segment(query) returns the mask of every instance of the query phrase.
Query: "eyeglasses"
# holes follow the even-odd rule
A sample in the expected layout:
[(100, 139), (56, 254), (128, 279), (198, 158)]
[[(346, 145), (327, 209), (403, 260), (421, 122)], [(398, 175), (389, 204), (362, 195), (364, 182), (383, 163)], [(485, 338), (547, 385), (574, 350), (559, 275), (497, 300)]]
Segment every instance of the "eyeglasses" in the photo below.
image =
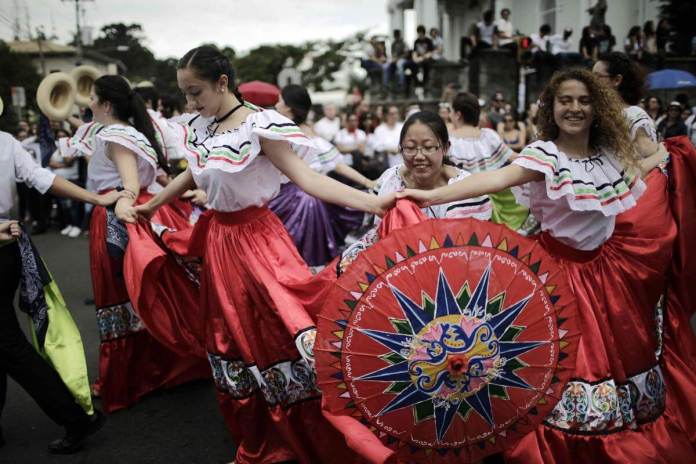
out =
[(439, 145), (434, 145), (436, 146), (432, 146), (414, 147), (416, 146), (401, 147), (403, 154), (410, 156), (414, 156), (420, 151), (423, 155), (428, 156), (435, 154), (440, 147)]

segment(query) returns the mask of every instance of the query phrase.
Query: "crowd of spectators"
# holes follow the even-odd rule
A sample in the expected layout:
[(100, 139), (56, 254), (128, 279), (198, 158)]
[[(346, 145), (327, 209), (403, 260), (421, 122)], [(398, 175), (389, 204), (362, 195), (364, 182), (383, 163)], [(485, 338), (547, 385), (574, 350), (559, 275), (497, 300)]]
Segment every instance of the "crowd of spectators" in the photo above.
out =
[[(37, 123), (31, 124), (24, 120), (19, 121), (15, 136), (25, 149), (35, 160), (39, 164), (52, 170), (56, 173), (75, 183), (84, 187), (86, 180), (86, 161), (81, 158), (63, 158), (56, 150), (56, 141), (60, 138), (69, 136), (71, 132), (68, 125), (49, 120), (42, 116)], [(30, 224), (33, 235), (45, 232), (51, 224), (55, 224), (59, 226), (63, 235), (73, 238), (77, 237), (87, 228), (84, 222), (85, 214), (85, 205), (69, 199), (57, 199), (48, 194), (42, 195), (34, 189), (27, 187), (22, 183), (18, 183), (19, 207), (19, 216), (26, 224)]]
[[(376, 179), (385, 169), (402, 163), (399, 145), (399, 135), (404, 121), (411, 114), (422, 109), (419, 105), (378, 104), (370, 106), (363, 101), (340, 110), (333, 104), (328, 104), (309, 115), (316, 133), (334, 144), (343, 155), (345, 162), (370, 179)], [(536, 139), (536, 117), (538, 108), (535, 103), (530, 104), (524, 113), (518, 114), (513, 103), (506, 98), (503, 92), (495, 92), (489, 100), (478, 99), (480, 106), (479, 128), (486, 128), (498, 133), (501, 139), (513, 150), (520, 150), (527, 144)], [(457, 93), (456, 90), (449, 101), (441, 101), (436, 109), (451, 133), (455, 130), (455, 111), (451, 105)]]
[(371, 38), (365, 47), (364, 56), (361, 62), (362, 67), (367, 71), (368, 76), (373, 83), (381, 83), (383, 91), (395, 94), (401, 93), (408, 97), (418, 87), (427, 89), (433, 64), (443, 59), (443, 40), (437, 28), (431, 28), (428, 33), (423, 25), (419, 25), (416, 30), (417, 36), (411, 48), (407, 45), (402, 36), (402, 30), (394, 30), (388, 54), (385, 40), (381, 40), (376, 36)]
[[(58, 139), (71, 136), (77, 127), (92, 118), (89, 109), (83, 109), (80, 118), (71, 117), (65, 122), (51, 121), (41, 114), (32, 124), (26, 120), (19, 121), (13, 135), (37, 163), (83, 188), (87, 183), (87, 165), (89, 161), (87, 157), (64, 158), (57, 149)], [(52, 227), (58, 227), (63, 235), (70, 238), (77, 238), (88, 230), (91, 205), (69, 199), (53, 197), (49, 193), (42, 195), (35, 189), (27, 187), (22, 183), (17, 183), (17, 189), (19, 200), (19, 218), (30, 227), (31, 234), (40, 234)], [(157, 96), (153, 100), (157, 102), (157, 110), (164, 116), (168, 118), (179, 115), (183, 109), (177, 97)], [(173, 172), (181, 171), (180, 160), (171, 160)], [(147, 89), (135, 89), (141, 93)]]
[[(579, 41), (575, 41), (578, 33), (571, 28), (555, 32), (550, 24), (542, 24), (537, 31), (520, 31), (514, 26), (511, 9), (502, 8), (496, 20), (494, 10), (484, 11), (480, 20), (472, 24), (469, 33), (460, 40), (460, 63), (466, 63), (482, 51), (503, 50), (514, 55), (526, 74), (537, 72), (541, 67), (544, 71), (536, 73), (539, 80), (546, 80), (555, 69), (573, 65), (591, 66), (600, 56), (616, 51), (622, 51), (648, 67), (660, 67), (665, 57), (674, 52), (674, 32), (666, 19), (660, 19), (655, 27), (655, 21), (649, 20), (642, 25), (633, 26), (621, 43), (605, 20), (608, 3), (604, 0), (599, 0), (586, 11), (590, 17), (589, 24), (580, 31)], [(400, 30), (394, 30), (392, 39), (372, 37), (366, 47), (362, 65), (367, 71), (369, 79), (373, 84), (372, 90), (379, 90), (383, 97), (403, 94), (407, 98), (422, 95), (413, 91), (421, 87), (425, 95), (439, 95), (443, 89), (430, 89), (429, 85), (435, 64), (444, 59), (444, 43), (439, 30), (432, 27), (428, 32), (422, 24), (417, 29), (417, 37), (411, 47), (406, 44)], [(696, 35), (692, 54), (696, 54)]]

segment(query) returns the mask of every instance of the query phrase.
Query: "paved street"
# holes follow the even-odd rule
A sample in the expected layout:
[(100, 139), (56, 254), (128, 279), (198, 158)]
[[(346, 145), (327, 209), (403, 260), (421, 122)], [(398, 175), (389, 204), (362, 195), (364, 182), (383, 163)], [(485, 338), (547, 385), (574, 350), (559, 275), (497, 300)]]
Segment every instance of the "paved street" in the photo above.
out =
[[(27, 394), (10, 379), (7, 403), (1, 420), (7, 445), (0, 449), (0, 464), (30, 464), (45, 463), (78, 464), (94, 463), (107, 464), (183, 463), (190, 464), (224, 463), (232, 460), (234, 448), (217, 407), (212, 382), (203, 381), (152, 394), (131, 408), (111, 414), (104, 428), (89, 440), (83, 452), (70, 456), (51, 456), (46, 449), (48, 442), (63, 435), (63, 430), (50, 421)], [(53, 232), (34, 237), (35, 243), (57, 282), (81, 331), (91, 380), (97, 378), (98, 336), (93, 306), (84, 306), (83, 301), (91, 292), (88, 258), (88, 238), (70, 239)], [(19, 313), (20, 322), (25, 322), (25, 314)]]

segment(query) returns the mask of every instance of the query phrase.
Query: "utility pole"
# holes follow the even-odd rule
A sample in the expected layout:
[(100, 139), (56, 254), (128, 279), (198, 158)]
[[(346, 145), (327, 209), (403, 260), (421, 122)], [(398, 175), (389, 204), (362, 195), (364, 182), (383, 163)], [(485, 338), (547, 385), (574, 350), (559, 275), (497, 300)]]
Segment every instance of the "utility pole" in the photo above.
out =
[(82, 35), (80, 21), (80, 12), (81, 10), (80, 5), (80, 1), (84, 2), (90, 0), (61, 0), (64, 1), (74, 1), (75, 5), (76, 34), (75, 38), (76, 46), (76, 64), (80, 64), (83, 58), (82, 39)]
[(27, 40), (29, 41), (33, 40), (32, 39), (31, 20), (29, 10), (26, 1), (23, 1), (23, 4), (25, 12), (25, 20), (27, 32)]
[(15, 42), (16, 41), (20, 40), (21, 31), (21, 27), (19, 14), (19, 7), (18, 2), (17, 0), (13, 0), (13, 4), (15, 15), (13, 27), (13, 33)]
[(45, 40), (45, 35), (41, 27), (37, 27), (36, 31), (38, 48), (42, 72), (43, 75), (46, 76), (46, 66), (44, 54), (43, 52), (42, 41)]

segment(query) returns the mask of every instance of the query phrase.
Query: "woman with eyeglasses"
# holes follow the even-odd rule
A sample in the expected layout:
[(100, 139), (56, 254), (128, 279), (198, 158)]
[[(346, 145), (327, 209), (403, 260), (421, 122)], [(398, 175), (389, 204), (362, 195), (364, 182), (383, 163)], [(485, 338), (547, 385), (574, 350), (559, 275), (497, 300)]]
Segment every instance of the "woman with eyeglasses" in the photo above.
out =
[[(453, 165), (470, 173), (483, 172), (500, 168), (506, 165), (514, 158), (515, 154), (504, 142), (496, 131), (488, 128), (479, 128), (479, 120), (481, 113), (478, 97), (468, 92), (462, 92), (457, 95), (453, 102), (452, 120), (455, 128), (451, 134), (451, 147), (449, 153), (449, 160)], [(534, 233), (538, 228), (538, 223), (527, 207), (518, 205), (511, 190), (507, 189), (490, 195), (493, 205), (492, 221), (496, 223), (504, 224), (523, 235)]]
[(507, 113), (503, 118), (502, 124), (499, 124), (498, 131), (504, 142), (512, 151), (519, 152), (526, 146), (526, 131), (524, 125), (516, 119), (512, 113)]
[[(377, 181), (376, 191), (379, 196), (386, 197), (406, 188), (414, 188), (430, 190), (459, 181), (470, 175), (468, 172), (446, 163), (450, 146), (449, 135), (445, 123), (438, 114), (427, 111), (421, 111), (410, 116), (403, 125), (399, 137), (399, 146), (403, 159), (403, 164), (393, 166), (386, 170)], [(461, 218), (470, 217), (482, 220), (489, 220), (492, 212), (492, 204), (487, 194), (464, 201), (459, 201), (423, 208), (423, 212), (430, 218)], [(342, 253), (338, 266), (341, 272), (364, 250), (376, 242), (378, 238), (377, 229), (380, 219), (375, 217), (372, 223), (374, 227), (367, 232), (360, 240), (352, 245)]]

